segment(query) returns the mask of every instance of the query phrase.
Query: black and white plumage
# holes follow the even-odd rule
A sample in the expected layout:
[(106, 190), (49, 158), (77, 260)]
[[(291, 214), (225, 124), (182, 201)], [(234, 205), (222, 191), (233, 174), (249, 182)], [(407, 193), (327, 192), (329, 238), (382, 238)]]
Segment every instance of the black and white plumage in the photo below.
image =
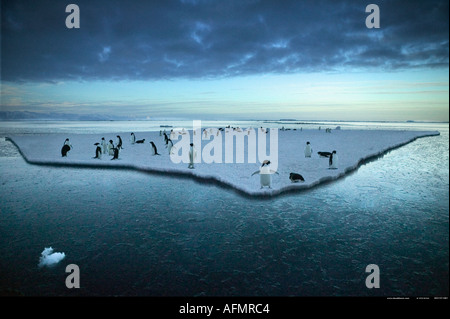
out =
[(120, 149), (124, 149), (123, 148), (122, 144), (123, 145), (121, 137), (119, 135), (115, 136), (117, 137), (116, 148)]
[(105, 154), (108, 152), (108, 146), (107, 148), (108, 143), (106, 141), (104, 137), (102, 137), (101, 142), (102, 149), (102, 153)]
[(157, 148), (153, 141), (150, 142), (152, 150), (152, 155), (161, 155), (157, 152)]
[(306, 158), (307, 157), (311, 157), (313, 151), (311, 145), (309, 141), (306, 144), (304, 152)]
[(114, 145), (113, 141), (111, 140), (110, 139), (107, 145), (107, 149), (108, 155), (109, 155), (113, 156), (114, 154), (114, 153), (113, 149), (115, 148)]
[(62, 157), (66, 157), (68, 152), (69, 152), (71, 148), (70, 147), (70, 146), (65, 144), (65, 146), (64, 144), (61, 150)]
[(303, 182), (305, 181), (302, 175), (301, 175), (297, 173), (290, 173), (289, 179), (294, 183), (299, 182)]
[(321, 151), (317, 152), (319, 156), (324, 157), (331, 157), (329, 156), (333, 153), (329, 152), (319, 152)]
[(331, 153), (329, 160), (329, 169), (337, 169), (338, 157), (335, 150)]
[(102, 153), (102, 149), (100, 145), (100, 143), (95, 143), (94, 145), (96, 146), (95, 155), (95, 157), (93, 158), (97, 159), (101, 159)]
[(279, 175), (280, 174), (276, 171), (271, 170), (269, 165), (272, 163), (268, 160), (264, 160), (259, 170), (254, 172), (251, 176), (258, 174), (260, 175), (260, 183), (261, 189), (265, 186), (266, 186), (271, 189), (271, 185), (272, 181), (271, 175), (275, 173), (275, 174)]
[(117, 147), (112, 149), (113, 151), (113, 158), (110, 160), (114, 160), (119, 159), (119, 148), (118, 149)]

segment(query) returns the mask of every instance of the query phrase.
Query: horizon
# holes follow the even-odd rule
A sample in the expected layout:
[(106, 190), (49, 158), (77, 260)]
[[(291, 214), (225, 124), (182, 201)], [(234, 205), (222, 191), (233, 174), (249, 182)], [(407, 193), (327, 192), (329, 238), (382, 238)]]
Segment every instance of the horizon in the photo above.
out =
[(448, 1), (375, 1), (380, 10), (380, 28), (369, 29), (366, 25), (366, 4), (353, 1), (321, 1), (319, 6), (308, 2), (243, 1), (215, 2), (188, 0), (158, 2), (92, 1), (75, 1), (79, 7), (80, 27), (69, 29), (65, 24), (67, 16), (66, 4), (47, 0), (31, 3), (24, 1), (2, 1), (1, 84), (1, 112), (62, 113), (88, 117), (101, 116), (136, 118), (177, 118), (211, 120), (276, 120), (285, 118), (302, 118), (311, 121), (369, 121), (400, 122), (409, 121), (447, 123), (449, 119), (449, 30)]
[[(0, 122), (42, 121), (69, 122), (134, 122), (132, 121), (141, 122), (171, 122), (193, 121), (216, 122), (275, 122), (273, 123), (282, 122), (302, 122), (300, 123), (291, 123), (294, 124), (312, 124), (310, 122), (319, 123), (321, 122), (364, 123), (439, 123), (444, 124), (450, 121), (437, 121), (415, 120), (341, 120), (297, 118), (293, 118), (289, 119), (285, 118), (275, 119), (276, 118), (246, 119), (233, 118), (227, 119), (211, 119), (205, 118), (201, 119), (168, 117), (164, 118), (133, 118), (117, 117), (113, 119), (105, 118), (97, 118), (105, 115), (99, 114), (94, 114), (92, 118), (88, 118), (86, 115), (80, 114), (56, 113), (41, 113), (25, 111), (23, 112), (18, 111), (8, 112), (0, 111)], [(14, 113), (19, 116), (25, 113), (30, 113), (42, 115), (42, 117), (22, 118), (18, 117), (6, 118), (3, 113)], [(72, 118), (64, 118), (64, 116), (72, 116)], [(55, 117), (45, 117), (45, 115)], [(62, 117), (57, 118), (58, 115)]]

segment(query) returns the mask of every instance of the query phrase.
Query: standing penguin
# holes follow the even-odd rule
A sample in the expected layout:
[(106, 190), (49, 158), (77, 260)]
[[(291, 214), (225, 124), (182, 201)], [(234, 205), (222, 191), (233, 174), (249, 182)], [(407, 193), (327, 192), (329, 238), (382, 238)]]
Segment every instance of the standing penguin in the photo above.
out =
[(97, 159), (101, 159), (102, 153), (102, 148), (100, 147), (100, 143), (95, 143), (94, 145), (96, 146), (95, 155), (95, 157), (93, 158)]
[(337, 169), (338, 159), (338, 157), (335, 150), (334, 149), (329, 158), (329, 169)]
[(152, 155), (161, 155), (157, 152), (157, 148), (153, 141), (150, 142), (152, 149)]
[(259, 170), (254, 172), (251, 176), (258, 174), (260, 175), (260, 180), (261, 190), (264, 186), (268, 186), (271, 190), (271, 176), (273, 173), (280, 174), (277, 172), (272, 170), (271, 171), (269, 166), (271, 162), (267, 160), (264, 160)]
[(311, 157), (313, 151), (309, 141), (306, 144), (305, 150), (304, 151), (305, 157)]
[(102, 152), (104, 154), (106, 154), (108, 150), (107, 145), (107, 143), (104, 137), (103, 136), (101, 140)]
[(130, 139), (131, 144), (135, 144), (136, 140), (136, 139), (135, 135), (132, 131)]
[(72, 146), (68, 138), (66, 138), (66, 139), (63, 146), (61, 150), (62, 157), (66, 157), (68, 153), (72, 148)]
[(170, 155), (173, 147), (173, 143), (171, 139), (168, 139), (168, 141), (167, 146), (169, 155)]
[(64, 141), (64, 145), (68, 145), (70, 148), (71, 150), (73, 147), (70, 142), (69, 139), (70, 138), (66, 138), (65, 143)]
[(110, 160), (115, 160), (120, 158), (118, 158), (119, 156), (119, 148), (115, 147), (117, 148), (112, 148), (113, 152), (113, 158)]
[(112, 140), (109, 140), (109, 144), (108, 142), (107, 147), (108, 155), (109, 155), (113, 156), (114, 154), (114, 145)]
[(116, 148), (121, 149), (123, 149), (122, 145), (123, 145), (121, 137), (119, 135), (115, 136), (117, 137)]
[(189, 158), (189, 164), (188, 168), (192, 169), (196, 168), (194, 166), (194, 161), (196, 157), (196, 151), (193, 143), (190, 143)]
[(61, 153), (62, 157), (66, 157), (68, 152), (69, 150), (70, 152), (70, 146), (65, 144), (64, 144), (61, 150)]

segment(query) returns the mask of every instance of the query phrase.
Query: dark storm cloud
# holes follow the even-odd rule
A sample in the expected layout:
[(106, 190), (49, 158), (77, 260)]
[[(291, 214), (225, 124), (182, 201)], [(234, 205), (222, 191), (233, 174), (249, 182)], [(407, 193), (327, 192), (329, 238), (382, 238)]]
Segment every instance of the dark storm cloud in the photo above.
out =
[(225, 1), (182, 0), (178, 1), (72, 1), (80, 6), (81, 29), (66, 29), (65, 24), (67, 3), (63, 1), (15, 1), (2, 1), (2, 79), (9, 81), (49, 81), (107, 79), (130, 79), (211, 78), (253, 74), (359, 70), (389, 70), (430, 67), (448, 67), (449, 24), (448, 1), (371, 1), (379, 5), (381, 12), (381, 29), (366, 29), (366, 1), (255, 1), (251, 0)]

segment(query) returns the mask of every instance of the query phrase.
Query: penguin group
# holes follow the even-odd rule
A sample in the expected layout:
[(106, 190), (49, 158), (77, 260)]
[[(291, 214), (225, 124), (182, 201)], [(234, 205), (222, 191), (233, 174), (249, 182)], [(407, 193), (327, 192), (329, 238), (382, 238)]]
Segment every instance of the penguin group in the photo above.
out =
[(100, 143), (98, 142), (94, 143), (95, 149), (95, 154), (94, 159), (102, 159), (102, 155), (105, 154), (112, 156), (111, 160), (114, 160), (119, 159), (119, 150), (124, 147), (122, 147), (122, 141), (121, 136), (117, 135), (116, 147), (114, 144), (113, 140), (109, 140), (109, 142), (106, 142), (106, 140), (103, 136)]
[[(184, 130), (175, 132), (172, 129), (169, 134), (165, 130), (160, 132), (159, 134), (164, 142), (155, 140), (146, 143), (146, 138), (137, 139), (135, 133), (131, 133), (129, 141), (131, 145), (140, 144), (150, 145), (150, 154), (153, 156), (160, 156), (165, 152), (158, 151), (157, 144), (162, 147), (164, 145), (169, 156), (173, 153), (174, 147), (172, 139), (176, 140), (178, 135), (188, 134)], [(95, 156), (92, 158), (101, 160), (104, 155), (112, 156), (111, 160), (119, 160), (119, 152), (124, 149), (123, 141), (120, 135), (116, 135), (115, 143), (112, 139), (107, 140), (103, 136), (99, 142), (94, 143), (95, 149)], [(272, 179), (274, 174), (281, 175), (275, 170), (271, 169), (271, 164), (270, 160), (264, 160), (258, 170), (250, 176), (259, 175), (260, 184), (261, 190), (265, 187), (272, 188)], [(338, 169), (338, 158), (336, 150), (330, 151), (322, 151), (314, 152), (310, 141), (307, 141), (304, 150), (304, 154), (305, 158), (311, 158), (315, 152), (322, 158), (328, 158), (328, 169)], [(228, 126), (224, 128), (210, 129), (205, 129), (200, 133), (206, 138), (221, 132), (227, 132), (232, 130), (238, 132), (252, 131), (254, 130), (243, 130), (238, 127), (232, 127)], [(189, 160), (188, 169), (195, 169), (195, 163), (197, 151), (193, 143), (190, 143), (189, 154)], [(301, 183), (305, 182), (305, 178), (298, 172), (289, 172), (289, 179), (291, 183)], [(61, 148), (61, 153), (62, 157), (66, 157), (73, 147), (68, 137)], [(270, 128), (259, 127), (260, 133), (270, 133)], [(283, 127), (282, 131), (290, 130)], [(332, 131), (327, 128), (327, 132)], [(133, 146), (138, 148), (141, 146)], [(144, 145), (144, 149), (148, 147)]]

